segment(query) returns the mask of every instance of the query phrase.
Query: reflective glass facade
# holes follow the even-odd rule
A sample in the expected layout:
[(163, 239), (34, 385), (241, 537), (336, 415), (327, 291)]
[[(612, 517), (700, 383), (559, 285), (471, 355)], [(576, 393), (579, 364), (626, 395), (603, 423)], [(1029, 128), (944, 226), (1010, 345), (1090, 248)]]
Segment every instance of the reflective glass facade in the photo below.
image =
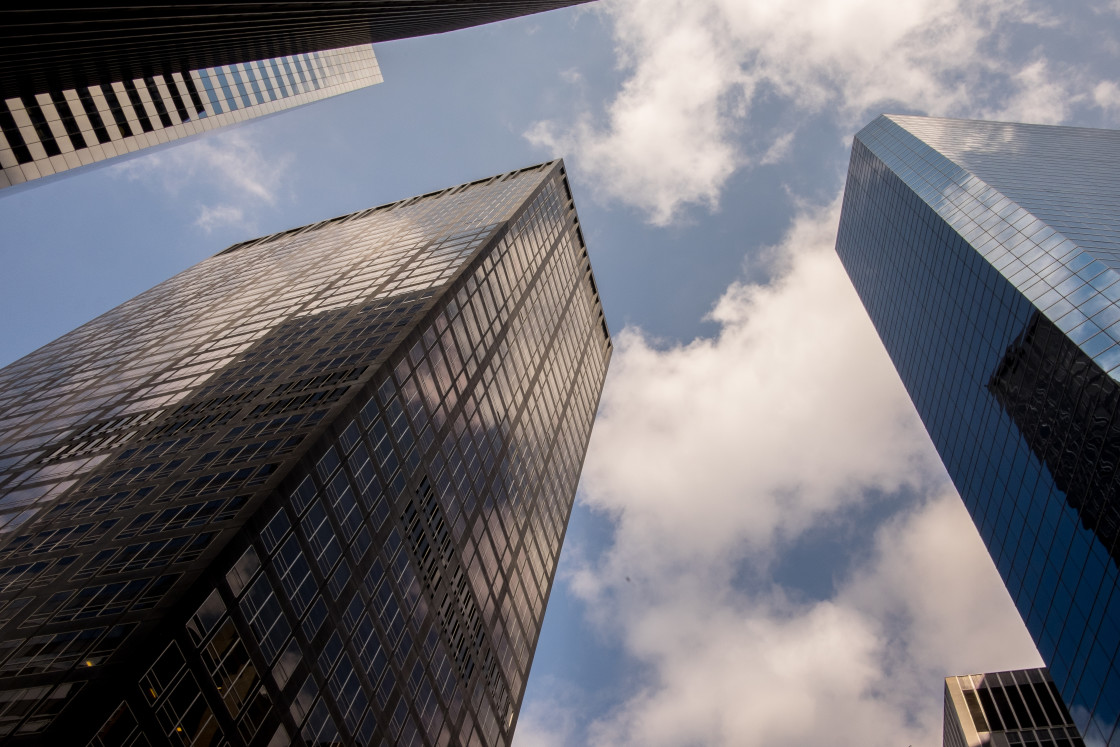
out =
[(235, 245), (0, 371), (0, 735), (18, 744), (318, 745), (322, 744), (509, 745), (612, 347), (561, 161), (553, 162)]
[(1120, 243), (1114, 204), (1120, 191), (1120, 132), (998, 123), (883, 116), (858, 133), (854, 143), (836, 248), (926, 427), (1087, 744), (1120, 744), (1116, 723), (1120, 705), (1120, 596), (1117, 592), (1120, 519), (1116, 466), (1120, 455), (1120, 369), (1120, 273), (1111, 264)]
[(1084, 747), (1084, 743), (1077, 731), (1063, 702), (1045, 668), (949, 677), (945, 679), (944, 702), (943, 747), (1008, 747), (1013, 744), (1028, 747)]

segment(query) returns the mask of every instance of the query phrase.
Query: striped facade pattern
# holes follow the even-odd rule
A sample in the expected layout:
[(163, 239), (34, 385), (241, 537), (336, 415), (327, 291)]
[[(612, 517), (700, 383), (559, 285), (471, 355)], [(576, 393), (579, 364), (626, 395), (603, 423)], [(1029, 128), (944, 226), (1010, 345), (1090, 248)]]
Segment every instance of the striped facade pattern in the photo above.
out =
[(1086, 747), (1051, 678), (1045, 668), (1031, 669), (949, 677), (945, 681), (945, 699), (943, 747), (1008, 747), (1013, 744), (1028, 747)]
[(94, 4), (55, 0), (46, 5), (38, 0), (9, 0), (0, 11), (0, 98), (82, 86), (184, 71), (441, 33), (582, 3), (588, 0), (296, 0), (282, 3), (209, 0), (133, 3), (104, 1)]
[(9, 187), (186, 137), (382, 82), (382, 76), (371, 45), (363, 45), (152, 76), (7, 98), (0, 105), (0, 188)]

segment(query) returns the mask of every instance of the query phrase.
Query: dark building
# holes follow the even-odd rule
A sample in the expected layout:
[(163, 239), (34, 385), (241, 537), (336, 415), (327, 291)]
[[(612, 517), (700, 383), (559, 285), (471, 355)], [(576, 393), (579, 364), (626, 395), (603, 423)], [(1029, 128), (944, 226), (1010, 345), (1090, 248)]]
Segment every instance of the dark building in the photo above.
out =
[(945, 681), (944, 702), (943, 747), (1008, 747), (1013, 744), (1028, 747), (1084, 747), (1084, 743), (1077, 731), (1063, 702), (1045, 668), (948, 677)]
[(372, 46), (361, 45), (323, 51), (132, 79), (6, 98), (0, 105), (0, 188), (39, 183), (40, 179), (135, 152), (380, 83), (382, 76)]
[(297, 2), (223, 2), (199, 0), (187, 3), (75, 3), (69, 0), (47, 4), (17, 0), (0, 11), (0, 98), (97, 85), (187, 71), (440, 33), (587, 2), (582, 0), (316, 0)]
[(1118, 566), (1120, 530), (1117, 465), (1120, 454), (1120, 209), (1120, 132), (1004, 123), (884, 116), (867, 125), (855, 138), (837, 243), (838, 253), (946, 467), (1087, 744), (1120, 744), (1120, 596)]
[(378, 745), (508, 745), (514, 728), (612, 346), (562, 163), (556, 161), (238, 244), (138, 296), (0, 371), (0, 738), (27, 745)]
[(0, 8), (0, 188), (26, 183), (74, 168), (382, 82), (370, 43), (449, 31), (580, 3), (588, 0), (345, 0), (279, 3), (198, 1), (190, 3), (157, 2), (142, 4), (34, 3), (20, 0)]

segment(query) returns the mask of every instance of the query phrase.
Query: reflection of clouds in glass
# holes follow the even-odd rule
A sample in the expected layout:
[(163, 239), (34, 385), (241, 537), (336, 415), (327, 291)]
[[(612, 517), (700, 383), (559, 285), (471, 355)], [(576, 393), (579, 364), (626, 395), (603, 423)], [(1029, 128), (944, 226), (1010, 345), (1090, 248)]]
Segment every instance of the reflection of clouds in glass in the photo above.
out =
[[(1115, 721), (1107, 724), (1097, 718), (1091, 718), (1087, 710), (1081, 706), (1075, 705), (1070, 710), (1071, 715), (1075, 723), (1079, 725), (1079, 728), (1083, 735), (1087, 731), (1085, 725), (1092, 724), (1098, 726), (1107, 734), (1110, 734), (1115, 726)], [(1084, 744), (1088, 747), (1106, 747), (1106, 743), (1091, 733), (1089, 736), (1084, 737)]]
[[(41, 482), (49, 486), (62, 478), (85, 475), (154, 417), (183, 402), (256, 345), (290, 321), (421, 291), (446, 284), (462, 265), (510, 216), (511, 209), (540, 184), (543, 172), (536, 170), (481, 181), (235, 245), (119, 306), (0, 371), (0, 459), (0, 489)], [(105, 453), (91, 458), (66, 460), (51, 446), (75, 440)], [(119, 419), (124, 423), (112, 433), (81, 435), (85, 430)], [(38, 503), (61, 494), (53, 490), (40, 496)]]
[[(866, 146), (1007, 278), (1013, 278), (1025, 296), (1066, 334), (1096, 332), (1085, 320), (1103, 330), (1111, 326), (1120, 312), (1106, 290), (1120, 270), (1120, 198), (1115, 187), (1120, 169), (1120, 131), (891, 116), (878, 118), (858, 134), (855, 150)], [(1104, 371), (1113, 371), (1117, 365), (1107, 347), (1091, 355)], [(1082, 281), (1072, 277), (1075, 264)], [(920, 161), (911, 154), (922, 153)]]
[(1016, 123), (903, 116), (892, 115), (891, 119), (895, 121), (941, 153), (967, 166), (970, 162), (969, 154), (998, 155), (1002, 157), (1013, 156), (1027, 152), (1030, 144), (1030, 126)]
[[(0, 534), (12, 532), (37, 513), (39, 504), (46, 502), (60, 495), (72, 486), (77, 481), (72, 479), (51, 484), (38, 485), (30, 488), (12, 491), (0, 498)], [(24, 482), (18, 478), (12, 485)]]

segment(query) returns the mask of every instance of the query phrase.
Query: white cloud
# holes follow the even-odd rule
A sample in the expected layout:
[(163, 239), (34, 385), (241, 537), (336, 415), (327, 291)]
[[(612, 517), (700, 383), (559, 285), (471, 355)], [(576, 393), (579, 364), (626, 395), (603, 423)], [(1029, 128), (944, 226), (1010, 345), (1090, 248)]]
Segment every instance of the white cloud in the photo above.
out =
[(1080, 76), (1074, 71), (1066, 70), (1059, 73), (1045, 59), (1037, 59), (1016, 72), (1008, 83), (1015, 94), (996, 106), (987, 108), (978, 113), (980, 118), (1004, 121), (1020, 121), (1043, 124), (1058, 124), (1068, 119), (1072, 105), (1091, 98), (1093, 93), (1086, 86), (1074, 83)]
[(1114, 81), (1101, 81), (1094, 89), (1092, 94), (1094, 101), (1099, 107), (1108, 111), (1120, 111), (1120, 87)]
[(237, 129), (202, 136), (152, 151), (109, 167), (124, 178), (152, 183), (172, 195), (178, 196), (185, 190), (203, 188), (207, 193), (206, 203), (217, 197), (220, 203), (216, 205), (200, 204), (195, 225), (208, 233), (221, 225), (239, 225), (252, 228), (251, 214), (258, 206), (275, 204), (282, 193), (286, 174), (292, 160), (288, 157), (268, 158), (250, 137)]
[(928, 439), (832, 248), (839, 204), (802, 215), (775, 254), (790, 263), (787, 271), (771, 285), (732, 284), (710, 314), (720, 325), (718, 337), (662, 348), (631, 327), (616, 337), (616, 351), (584, 471), (587, 502), (620, 518), (617, 550), (656, 579), (660, 565), (671, 566), (684, 559), (717, 556), (745, 542), (756, 554), (766, 554), (783, 534), (797, 533), (821, 516), (862, 500), (869, 486), (890, 492), (942, 473), (928, 455)]
[[(1041, 665), (1037, 653), (958, 497), (953, 494), (931, 445), (833, 250), (839, 202), (826, 208), (803, 210), (780, 245), (762, 253), (780, 266), (770, 284), (732, 283), (713, 309), (718, 335), (684, 344), (664, 343), (633, 327), (616, 335), (616, 350), (584, 471), (580, 500), (611, 519), (614, 533), (602, 555), (577, 562), (561, 581), (583, 601), (592, 624), (620, 645), (643, 674), (621, 703), (588, 725), (571, 717), (571, 706), (528, 703), (518, 745), (589, 742), (604, 745), (932, 744), (940, 741), (943, 676)], [(578, 110), (571, 121), (539, 121), (525, 134), (533, 143), (563, 153), (601, 197), (637, 208), (654, 224), (671, 224), (689, 206), (717, 209), (723, 189), (738, 170), (795, 158), (800, 121), (819, 116), (842, 139), (882, 110), (1040, 122), (1063, 122), (1084, 110), (1120, 112), (1120, 89), (1099, 75), (1035, 48), (1039, 28), (1057, 32), (1060, 23), (1027, 0), (805, 0), (615, 0), (598, 6), (612, 23), (623, 83), (601, 110)], [(819, 571), (837, 584), (829, 599), (814, 599), (771, 580), (786, 551), (814, 531), (827, 531), (858, 516), (891, 514), (866, 548), (846, 548), (851, 566)]]
[(768, 165), (777, 163), (783, 160), (789, 155), (794, 138), (794, 132), (790, 132), (777, 136), (758, 160), (759, 165)]
[[(603, 112), (582, 112), (572, 122), (541, 121), (525, 134), (532, 143), (570, 157), (604, 198), (636, 206), (655, 224), (670, 224), (688, 204), (716, 209), (724, 186), (737, 169), (773, 159), (796, 121), (826, 110), (844, 132), (852, 132), (882, 109), (906, 109), (947, 116), (983, 116), (1053, 122), (1067, 117), (1072, 103), (1090, 99), (1094, 84), (1087, 75), (1039, 55), (1015, 62), (1006, 56), (1007, 39), (1019, 26), (1053, 26), (1057, 21), (1034, 9), (1029, 0), (858, 0), (854, 2), (754, 0), (613, 0), (600, 6), (613, 23), (617, 56), (626, 78)], [(764, 100), (769, 111), (785, 111), (785, 124), (760, 129), (751, 116)]]
[[(891, 683), (895, 689), (922, 691), (932, 685), (940, 689), (939, 677), (1043, 665), (1039, 656), (959, 496), (947, 488), (918, 509), (888, 523), (879, 530), (876, 558), (837, 595), (842, 605), (868, 612), (875, 620), (897, 620), (907, 632), (888, 643), (891, 656), (885, 665), (893, 669), (911, 661), (926, 671), (937, 669), (931, 676), (898, 678)], [(920, 708), (938, 707), (939, 703), (923, 703)]]
[(245, 219), (244, 210), (238, 207), (221, 205), (212, 207), (203, 205), (200, 209), (199, 214), (194, 223), (198, 227), (207, 233), (211, 232), (216, 228), (228, 225), (237, 225), (243, 223)]
[[(703, 2), (682, 2), (654, 8), (654, 17), (644, 17), (640, 9), (626, 3), (610, 6), (615, 13), (619, 50), (632, 72), (609, 110), (610, 128), (605, 132), (587, 114), (569, 130), (550, 122), (540, 122), (526, 134), (532, 142), (559, 152), (573, 152), (580, 167), (597, 177), (609, 177), (607, 191), (610, 196), (632, 195), (657, 223), (668, 223), (680, 202), (701, 202), (715, 208), (721, 186), (740, 164), (740, 155), (726, 136), (734, 116), (733, 94), (743, 78), (735, 61), (732, 38), (717, 31), (719, 19), (710, 17), (710, 8)], [(675, 185), (671, 190), (662, 187), (667, 183)]]
[[(614, 540), (600, 557), (582, 563), (566, 580), (602, 632), (615, 638), (646, 674), (624, 702), (582, 730), (560, 711), (529, 704), (518, 744), (537, 745), (585, 740), (598, 745), (770, 745), (775, 744), (890, 745), (934, 742), (940, 730), (941, 679), (949, 674), (1038, 665), (1038, 657), (959, 498), (952, 494), (930, 443), (832, 248), (839, 206), (804, 212), (772, 255), (786, 263), (771, 285), (733, 284), (711, 313), (721, 327), (717, 337), (661, 347), (632, 328), (621, 333), (585, 467), (582, 501), (614, 518)], [(830, 599), (809, 600), (768, 580), (768, 568), (798, 536), (864, 509), (875, 494), (896, 517), (882, 526)]]
[(516, 737), (518, 747), (561, 747), (577, 743), (581, 710), (587, 708), (586, 695), (573, 685), (550, 677), (543, 689), (548, 690), (549, 698), (526, 702), (518, 718)]
[(931, 744), (940, 742), (942, 678), (950, 674), (1040, 665), (1026, 631), (1006, 625), (1016, 615), (957, 497), (948, 493), (881, 528), (872, 557), (831, 600), (793, 604), (777, 589), (768, 594), (743, 595), (721, 584), (692, 579), (693, 593), (676, 599), (641, 597), (610, 605), (606, 611), (630, 651), (652, 669), (645, 687), (588, 729), (587, 742), (598, 745), (733, 745), (745, 747), (780, 744), (878, 745)]

